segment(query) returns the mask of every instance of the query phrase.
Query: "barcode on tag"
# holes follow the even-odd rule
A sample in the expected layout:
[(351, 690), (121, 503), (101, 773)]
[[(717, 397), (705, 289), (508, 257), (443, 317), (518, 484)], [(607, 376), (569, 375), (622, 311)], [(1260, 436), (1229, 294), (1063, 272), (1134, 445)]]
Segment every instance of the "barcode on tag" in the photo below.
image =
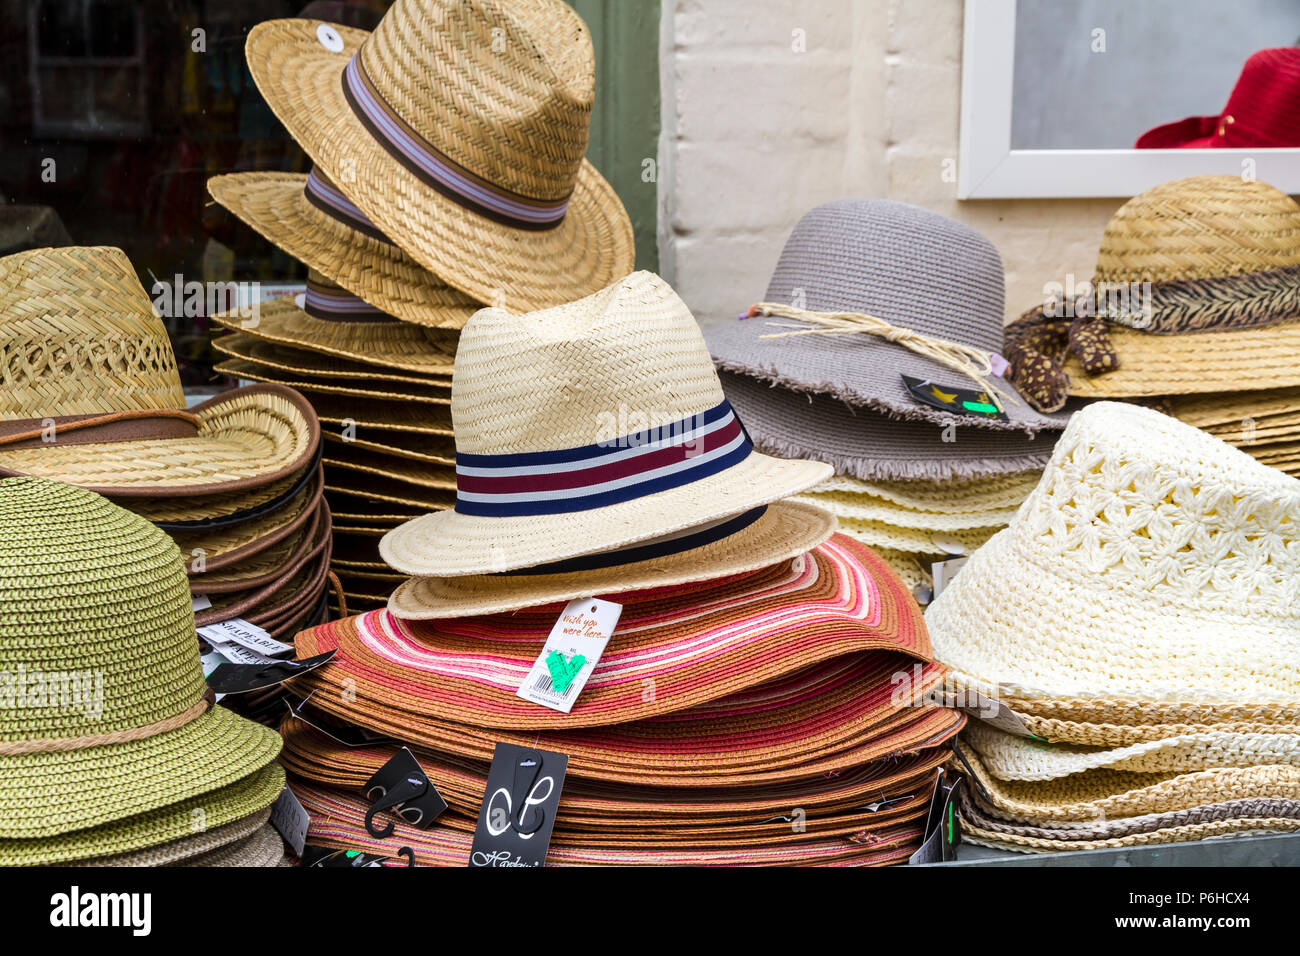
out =
[(577, 681), (570, 683), (563, 693), (555, 691), (550, 673), (545, 673), (538, 676), (531, 688), (539, 694), (551, 695), (557, 697), (561, 700), (567, 700), (575, 691), (578, 686)]
[[(591, 598), (574, 600), (568, 604), (552, 629), (539, 655), (516, 693), (521, 698), (562, 712), (569, 713), (598, 662), (621, 614), (622, 605)], [(556, 689), (554, 672), (559, 674), (560, 682), (566, 688), (561, 692)], [(562, 678), (568, 678), (567, 686)]]

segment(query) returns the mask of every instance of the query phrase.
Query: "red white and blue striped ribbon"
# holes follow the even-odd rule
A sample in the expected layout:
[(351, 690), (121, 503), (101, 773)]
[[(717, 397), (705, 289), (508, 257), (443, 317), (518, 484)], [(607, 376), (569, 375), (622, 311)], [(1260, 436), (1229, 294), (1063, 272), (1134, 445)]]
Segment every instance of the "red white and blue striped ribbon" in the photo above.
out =
[(314, 317), (330, 321), (355, 322), (393, 322), (397, 320), (344, 289), (334, 286), (320, 286), (309, 279), (306, 285), (306, 291), (303, 304), (303, 310)]
[(366, 72), (359, 51), (350, 60), (342, 75), (343, 92), (354, 113), (378, 143), (422, 182), (459, 204), (497, 222), (523, 229), (542, 230), (554, 228), (563, 220), (568, 208), (568, 197), (557, 201), (524, 196), (491, 182), (460, 165), (428, 142), (399, 115), (378, 91)]
[(314, 165), (309, 173), (304, 192), (307, 201), (332, 218), (359, 232), (390, 245), (393, 242)]
[(456, 454), (457, 500), (456, 512), (479, 516), (523, 516), (571, 513), (618, 504), (698, 481), (733, 466), (752, 453), (752, 444), (725, 398), (718, 406), (678, 422), (586, 446), (554, 451), (511, 454)]

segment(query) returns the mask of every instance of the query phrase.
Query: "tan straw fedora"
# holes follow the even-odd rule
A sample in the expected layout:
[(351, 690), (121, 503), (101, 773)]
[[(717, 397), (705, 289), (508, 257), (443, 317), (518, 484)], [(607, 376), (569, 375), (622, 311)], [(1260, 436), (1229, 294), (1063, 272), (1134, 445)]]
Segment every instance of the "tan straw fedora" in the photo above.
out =
[(439, 278), (477, 300), (519, 310), (544, 308), (592, 293), (633, 269), (633, 233), (627, 214), (614, 191), (585, 158), (595, 82), (594, 56), (589, 32), (577, 13), (559, 0), (397, 0), (372, 33), (308, 20), (272, 20), (251, 29), (246, 46), (248, 64), (260, 91), (298, 144), (375, 226)]
[(380, 545), (384, 561), (405, 574), (445, 577), (509, 571), (617, 549), (746, 512), (805, 490), (832, 474), (829, 464), (778, 459), (756, 452), (724, 396), (698, 325), (685, 304), (660, 277), (639, 271), (597, 293), (567, 305), (518, 316), (496, 308), (478, 312), (463, 332), (453, 384), (452, 416), (457, 449), (457, 496), (455, 509), (421, 517), (387, 534)]
[(217, 176), (208, 180), (208, 190), (215, 200), (278, 247), (382, 311), (409, 322), (441, 328), (460, 328), (480, 304), (432, 275), (378, 230), (319, 169), (307, 175), (283, 172), (246, 172)]
[(107, 246), (30, 250), (0, 260), (0, 476), (27, 474), (49, 477), (115, 496), (194, 496), (246, 491), (302, 473), (319, 446), (319, 422), (302, 395), (281, 386), (263, 385), (227, 391), (187, 411), (177, 366), (166, 332), (124, 252)]
[(443, 375), (425, 375), (401, 371), (387, 371), (376, 366), (293, 347), (283, 346), (242, 333), (233, 333), (212, 339), (213, 348), (218, 352), (229, 357), (255, 363), (263, 367), (297, 375), (313, 380), (345, 384), (351, 381), (378, 382), (426, 386), (435, 385), (450, 386), (450, 373)]

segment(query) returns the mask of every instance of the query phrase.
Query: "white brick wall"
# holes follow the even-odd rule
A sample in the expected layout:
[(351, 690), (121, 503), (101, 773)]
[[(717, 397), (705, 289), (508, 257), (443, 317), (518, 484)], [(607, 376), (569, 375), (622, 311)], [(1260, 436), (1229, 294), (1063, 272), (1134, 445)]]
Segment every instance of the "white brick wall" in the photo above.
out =
[[(762, 294), (786, 236), (802, 213), (822, 202), (843, 197), (881, 197), (914, 203), (970, 223), (997, 244), (1007, 270), (1009, 319), (1041, 299), (1043, 283), (1071, 271), (1081, 279), (1091, 275), (1102, 230), (1120, 200), (1038, 200), (956, 201), (955, 183), (942, 180), (944, 159), (956, 160), (960, 104), (961, 0), (663, 0), (662, 58), (663, 122), (659, 186), (661, 269), (705, 323), (730, 318)], [(806, 52), (792, 49), (796, 30), (805, 31)]]

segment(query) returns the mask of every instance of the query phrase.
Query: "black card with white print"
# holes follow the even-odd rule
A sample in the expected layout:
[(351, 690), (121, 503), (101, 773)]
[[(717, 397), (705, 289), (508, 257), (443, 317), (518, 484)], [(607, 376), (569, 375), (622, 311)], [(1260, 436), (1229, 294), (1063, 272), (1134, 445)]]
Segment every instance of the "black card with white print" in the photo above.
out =
[(495, 749), (468, 863), (469, 867), (542, 867), (548, 850), (567, 766), (567, 755), (498, 742)]

